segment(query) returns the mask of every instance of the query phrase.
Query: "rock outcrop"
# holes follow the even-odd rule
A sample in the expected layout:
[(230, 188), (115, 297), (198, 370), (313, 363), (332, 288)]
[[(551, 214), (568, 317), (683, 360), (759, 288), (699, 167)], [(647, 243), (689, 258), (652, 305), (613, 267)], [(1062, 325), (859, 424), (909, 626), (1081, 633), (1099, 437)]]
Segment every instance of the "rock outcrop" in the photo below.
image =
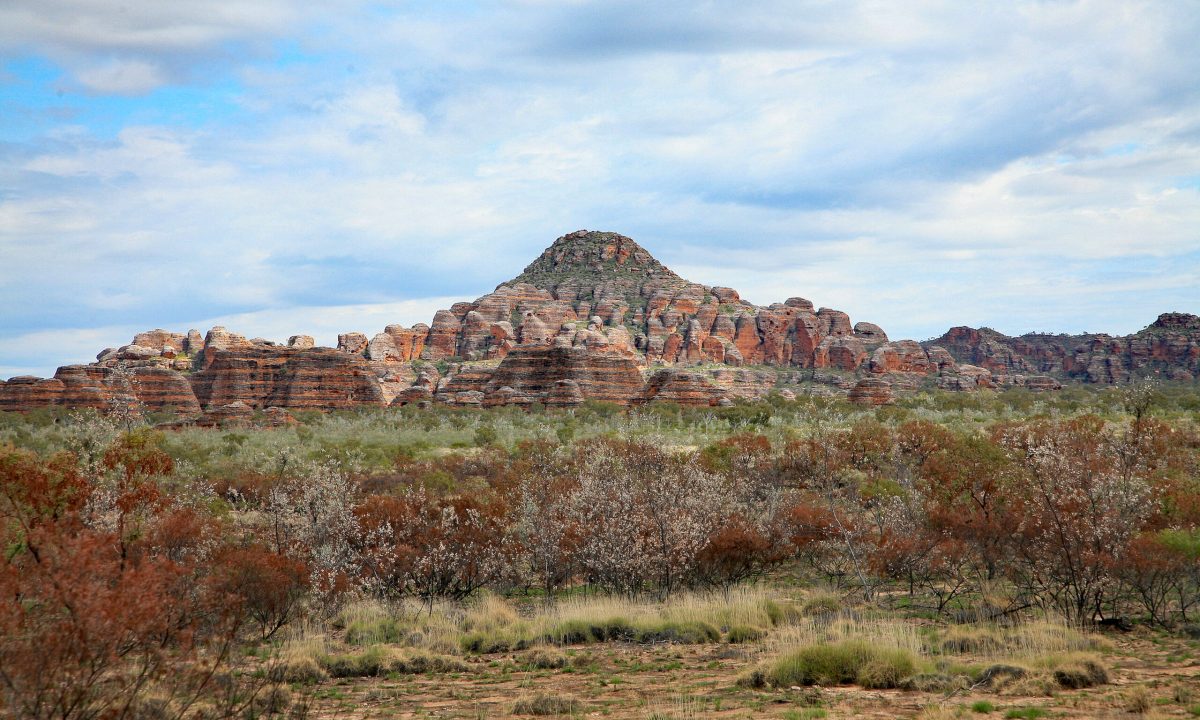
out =
[[(1012, 337), (987, 328), (956, 327), (925, 345), (945, 348), (957, 361), (985, 368), (998, 376), (1031, 375), (1094, 383), (1121, 383), (1145, 376), (1187, 382), (1200, 376), (1200, 316), (1182, 313), (1165, 313), (1146, 328), (1132, 335), (1120, 337), (1102, 334), (1058, 335), (1035, 333)], [(1044, 381), (1026, 386), (1048, 386)]]
[(643, 375), (631, 356), (618, 352), (606, 352), (579, 346), (521, 346), (510, 352), (481, 386), (487, 404), (527, 404), (539, 402), (549, 405), (574, 404), (565, 402), (579, 395), (579, 402), (586, 398), (601, 399), (623, 405), (633, 404), (640, 400), (644, 390)]
[(858, 404), (873, 405), (891, 404), (894, 400), (891, 382), (877, 377), (868, 377), (860, 380), (855, 384), (849, 395), (850, 401)]
[(288, 409), (443, 403), (464, 406), (528, 405), (573, 406), (592, 398), (628, 406), (655, 401), (717, 406), (778, 391), (784, 398), (802, 393), (847, 396), (856, 403), (883, 404), (924, 386), (959, 391), (1009, 387), (1054, 391), (1064, 382), (1118, 383), (1145, 376), (1191, 381), (1200, 375), (1200, 317), (1181, 313), (1166, 313), (1150, 326), (1132, 336), (1031, 334), (1015, 338), (984, 328), (956, 327), (933, 341), (891, 340), (882, 328), (796, 296), (768, 306), (753, 306), (731, 288), (693, 283), (677, 275), (630, 238), (615, 233), (579, 231), (560, 237), (520, 274), (480, 298), (437, 311), (430, 324), (390, 325), (371, 336), (353, 331), (338, 336), (336, 349), (318, 347), (310, 335), (293, 335), (284, 345), (214, 327), (205, 335), (156, 329), (137, 334), (128, 345), (102, 350), (94, 364), (61, 367), (52, 379), (17, 377), (0, 384), (0, 410), (64, 407), (170, 409), (199, 423), (234, 424), (268, 409), (284, 418)]
[(383, 405), (384, 399), (377, 377), (366, 360), (358, 356), (327, 348), (301, 350), (288, 348), (243, 347), (225, 350), (206, 349), (207, 363), (205, 368), (192, 376), (191, 383), (196, 399), (202, 407), (213, 408), (241, 402), (253, 409), (261, 409), (273, 406), (294, 409), (342, 409), (366, 404)]
[(95, 364), (65, 366), (58, 369), (53, 378), (16, 377), (0, 385), (0, 410), (26, 410), (55, 407), (109, 411), (121, 408), (144, 409), (150, 411), (169, 411), (187, 415), (199, 413), (200, 407), (186, 377), (177, 371), (153, 365), (119, 368)]

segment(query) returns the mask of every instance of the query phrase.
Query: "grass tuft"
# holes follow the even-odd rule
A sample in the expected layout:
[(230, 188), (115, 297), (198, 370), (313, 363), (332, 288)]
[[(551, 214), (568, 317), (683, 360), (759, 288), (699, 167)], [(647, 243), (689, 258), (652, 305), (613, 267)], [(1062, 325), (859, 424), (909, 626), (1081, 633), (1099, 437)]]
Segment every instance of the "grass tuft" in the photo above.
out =
[(765, 631), (755, 627), (744, 625), (736, 625), (729, 628), (726, 637), (726, 642), (733, 644), (740, 644), (756, 642), (761, 639), (766, 635)]
[(521, 660), (526, 665), (538, 669), (561, 669), (567, 665), (568, 657), (561, 652), (550, 648), (535, 648), (524, 655)]
[(366, 677), (379, 677), (395, 674), (454, 673), (471, 671), (469, 666), (457, 658), (438, 655), (418, 650), (399, 651), (376, 644), (359, 652), (324, 655), (318, 658), (318, 662), (328, 675), (335, 678)]
[(903, 679), (916, 673), (918, 660), (912, 652), (903, 648), (883, 647), (857, 638), (839, 642), (807, 646), (781, 656), (765, 668), (757, 669), (743, 679), (743, 684), (755, 687), (769, 686), (774, 687), (851, 684), (855, 683), (870, 688), (898, 688)]
[(555, 695), (539, 694), (532, 697), (518, 700), (514, 705), (512, 712), (517, 715), (554, 716), (575, 714), (579, 708), (579, 702), (573, 698)]
[(1141, 715), (1149, 712), (1153, 704), (1152, 698), (1146, 686), (1138, 684), (1131, 687), (1124, 693), (1124, 707), (1128, 712)]

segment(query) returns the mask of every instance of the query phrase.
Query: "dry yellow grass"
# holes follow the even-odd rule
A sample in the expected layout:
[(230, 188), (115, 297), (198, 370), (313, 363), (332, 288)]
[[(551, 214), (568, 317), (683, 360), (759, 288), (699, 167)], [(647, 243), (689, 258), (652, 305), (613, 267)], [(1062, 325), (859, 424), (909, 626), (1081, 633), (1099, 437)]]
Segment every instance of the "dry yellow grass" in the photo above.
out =
[(915, 625), (897, 619), (871, 618), (842, 614), (829, 619), (804, 618), (778, 629), (768, 637), (766, 645), (769, 651), (782, 654), (807, 646), (834, 643), (850, 640), (862, 640), (881, 648), (905, 650), (920, 655), (929, 653), (929, 648)]

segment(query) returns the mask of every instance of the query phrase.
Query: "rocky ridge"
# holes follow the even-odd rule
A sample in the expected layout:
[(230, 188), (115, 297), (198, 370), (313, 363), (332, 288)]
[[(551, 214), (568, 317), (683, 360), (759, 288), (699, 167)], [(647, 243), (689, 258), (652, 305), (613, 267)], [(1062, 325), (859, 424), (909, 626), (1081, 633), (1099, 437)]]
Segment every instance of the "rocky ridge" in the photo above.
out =
[(1046, 375), (1084, 382), (1109, 384), (1127, 382), (1138, 377), (1155, 377), (1176, 381), (1192, 381), (1200, 376), (1200, 316), (1183, 313), (1164, 313), (1146, 328), (1127, 337), (1091, 333), (1075, 335), (1032, 333), (1013, 338), (988, 328), (954, 327), (941, 337), (924, 344), (927, 348), (940, 347), (947, 349), (954, 357), (981, 367), (997, 375), (1011, 378), (1026, 375)]
[(988, 329), (955, 328), (933, 341), (890, 340), (882, 328), (796, 297), (764, 307), (745, 302), (732, 288), (705, 286), (682, 279), (630, 238), (615, 233), (580, 231), (559, 238), (519, 275), (483, 297), (438, 311), (429, 325), (390, 325), (371, 337), (357, 331), (339, 335), (337, 349), (316, 347), (311, 336), (293, 335), (285, 346), (214, 327), (206, 335), (155, 330), (137, 334), (129, 345), (102, 350), (94, 364), (61, 367), (52, 379), (19, 377), (0, 384), (0, 410), (25, 410), (41, 407), (143, 407), (214, 423), (269, 409), (334, 409), (358, 406), (439, 403), (466, 406), (525, 405), (574, 406), (592, 398), (628, 406), (657, 401), (717, 406), (778, 391), (786, 397), (805, 392), (847, 395), (856, 402), (882, 404), (922, 386), (964, 391), (987, 387), (1021, 386), (1052, 391), (1065, 379), (1109, 384), (1148, 374), (1184, 381), (1200, 375), (1200, 317), (1168, 313), (1148, 328), (1129, 337), (1027, 335), (1015, 339)]

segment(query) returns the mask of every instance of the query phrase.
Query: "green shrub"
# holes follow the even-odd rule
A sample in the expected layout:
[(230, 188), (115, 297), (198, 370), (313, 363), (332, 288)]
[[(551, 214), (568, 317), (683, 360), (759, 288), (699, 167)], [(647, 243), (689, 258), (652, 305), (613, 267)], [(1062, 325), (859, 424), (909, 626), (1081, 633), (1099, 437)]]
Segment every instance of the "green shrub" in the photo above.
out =
[(840, 642), (807, 646), (782, 656), (758, 676), (753, 673), (743, 683), (755, 686), (789, 687), (793, 686), (850, 684), (856, 683), (869, 688), (897, 688), (903, 679), (914, 674), (917, 668), (917, 659), (911, 651), (898, 648), (882, 648), (861, 640), (848, 640)]
[(335, 678), (356, 677), (376, 677), (388, 674), (391, 657), (386, 649), (381, 646), (372, 646), (361, 652), (344, 654), (324, 655), (318, 658), (318, 662), (330, 676)]
[(410, 674), (464, 672), (470, 671), (470, 667), (456, 658), (415, 651), (404, 653), (394, 652), (383, 646), (372, 646), (361, 652), (321, 656), (319, 660), (320, 664), (331, 677), (337, 678), (360, 677), (380, 677), (395, 673), (402, 674)]
[(465, 634), (460, 641), (461, 648), (468, 653), (486, 654), (524, 650), (532, 644), (532, 639), (523, 635), (517, 635), (511, 632), (494, 630), (487, 630)]
[(731, 644), (739, 644), (758, 641), (766, 635), (765, 631), (755, 627), (743, 625), (735, 625), (730, 627), (727, 633), (726, 641)]
[(378, 643), (392, 644), (399, 643), (405, 636), (405, 628), (393, 618), (389, 617), (368, 620), (357, 620), (351, 623), (347, 629), (345, 639), (348, 644), (360, 646)]
[(995, 706), (989, 701), (985, 700), (981, 700), (971, 704), (971, 710), (976, 713), (982, 714), (994, 712)]
[(564, 645), (583, 644), (611, 641), (633, 640), (637, 638), (638, 632), (628, 619), (621, 617), (612, 617), (601, 621), (585, 620), (567, 620), (552, 626), (544, 632), (542, 637), (545, 641)]
[(635, 637), (637, 641), (642, 643), (659, 642), (672, 642), (684, 644), (702, 644), (708, 642), (719, 642), (721, 638), (720, 632), (710, 624), (699, 621), (665, 621), (660, 624), (651, 625), (640, 628), (637, 632)]
[(411, 652), (393, 658), (388, 667), (388, 673), (409, 674), (442, 673), (462, 673), (471, 671), (470, 666), (457, 658), (422, 652)]

